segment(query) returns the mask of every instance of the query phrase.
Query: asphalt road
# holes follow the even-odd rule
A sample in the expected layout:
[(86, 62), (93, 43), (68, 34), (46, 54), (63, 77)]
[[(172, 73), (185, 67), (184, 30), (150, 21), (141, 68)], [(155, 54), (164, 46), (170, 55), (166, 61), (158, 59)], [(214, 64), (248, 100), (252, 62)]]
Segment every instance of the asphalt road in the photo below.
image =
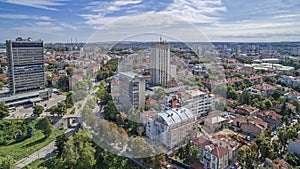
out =
[[(27, 157), (24, 158), (19, 161), (15, 164), (17, 169), (21, 169), (22, 168), (29, 164), (38, 159), (45, 158), (49, 158), (50, 153), (55, 151), (56, 147), (55, 146), (55, 141), (52, 142), (46, 146), (35, 152)], [(69, 137), (75, 134), (75, 133), (79, 128), (79, 123), (76, 128), (69, 129), (65, 132), (68, 137)]]

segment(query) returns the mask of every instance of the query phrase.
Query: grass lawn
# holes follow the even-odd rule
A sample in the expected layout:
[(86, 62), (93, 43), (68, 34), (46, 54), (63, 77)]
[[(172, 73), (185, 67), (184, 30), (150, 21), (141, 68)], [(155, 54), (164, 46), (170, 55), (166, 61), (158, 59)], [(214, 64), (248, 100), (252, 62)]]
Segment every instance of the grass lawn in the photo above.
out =
[(21, 142), (15, 143), (9, 144), (11, 145), (0, 146), (0, 155), (9, 155), (11, 156), (17, 161), (29, 155), (47, 145), (51, 142), (55, 140), (57, 136), (61, 135), (66, 131), (64, 130), (53, 129), (51, 134), (48, 138), (44, 138), (44, 137), (43, 133), (39, 130), (35, 130), (34, 136), (25, 140)]
[(55, 157), (53, 157), (47, 160), (39, 159), (34, 161), (25, 167), (27, 169), (36, 169), (40, 167), (46, 167), (50, 169), (50, 168), (54, 168), (55, 164)]

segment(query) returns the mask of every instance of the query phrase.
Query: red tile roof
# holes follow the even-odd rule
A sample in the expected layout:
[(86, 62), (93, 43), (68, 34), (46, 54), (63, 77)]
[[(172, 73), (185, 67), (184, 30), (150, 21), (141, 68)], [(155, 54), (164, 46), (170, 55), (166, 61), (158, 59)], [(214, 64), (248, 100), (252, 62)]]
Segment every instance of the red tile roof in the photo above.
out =
[(201, 149), (205, 149), (206, 146), (209, 146), (212, 150), (211, 154), (212, 153), (215, 156), (219, 158), (223, 157), (224, 156), (229, 153), (229, 150), (221, 145), (217, 144), (219, 143), (214, 143), (208, 139), (201, 137), (199, 138), (198, 138), (194, 140), (193, 139), (193, 143)]
[(56, 81), (59, 80), (60, 77), (58, 76), (56, 76), (52, 78), (52, 81)]
[(262, 84), (257, 84), (253, 86), (252, 87), (252, 88), (257, 89), (262, 91), (275, 90), (276, 88), (276, 86), (268, 85), (270, 84), (260, 83)]
[(280, 119), (283, 117), (275, 112), (276, 111), (270, 110), (266, 110), (264, 111), (258, 112), (257, 115), (262, 117), (266, 117), (274, 120)]
[(237, 106), (236, 109), (239, 110), (247, 112), (249, 114), (253, 112), (260, 110), (255, 107), (250, 106), (250, 105), (245, 104), (243, 105)]

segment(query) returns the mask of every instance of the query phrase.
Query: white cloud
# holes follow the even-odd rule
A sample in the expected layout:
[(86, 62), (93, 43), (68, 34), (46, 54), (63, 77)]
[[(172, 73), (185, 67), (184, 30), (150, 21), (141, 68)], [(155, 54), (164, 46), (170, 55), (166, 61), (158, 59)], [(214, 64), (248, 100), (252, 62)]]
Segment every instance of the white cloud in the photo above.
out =
[(37, 8), (51, 10), (55, 10), (57, 9), (53, 7), (55, 6), (59, 6), (63, 5), (63, 2), (67, 0), (0, 0), (0, 2), (9, 3), (19, 5), (27, 6)]
[(47, 21), (54, 20), (50, 17), (46, 16), (34, 16), (30, 15), (16, 14), (0, 14), (0, 18), (9, 19), (28, 19), (39, 20), (43, 20)]
[(111, 2), (104, 1), (106, 2), (101, 1), (97, 1), (91, 2), (88, 6), (83, 9), (85, 9), (92, 10), (90, 11), (96, 13), (96, 15), (104, 17), (105, 16), (108, 14), (122, 10), (124, 10), (124, 7), (128, 8), (128, 6), (137, 6), (143, 1), (141, 0), (116, 0), (114, 1), (109, 1)]
[(300, 15), (292, 14), (284, 14), (286, 15), (281, 15), (273, 16), (272, 18), (276, 19), (285, 18), (292, 18), (299, 17)]
[(118, 0), (112, 3), (117, 6), (123, 6), (135, 4), (138, 4), (142, 2), (141, 0)]
[(76, 30), (80, 30), (78, 29), (82, 27), (80, 27), (69, 24), (65, 23), (59, 23), (59, 25), (67, 29)]

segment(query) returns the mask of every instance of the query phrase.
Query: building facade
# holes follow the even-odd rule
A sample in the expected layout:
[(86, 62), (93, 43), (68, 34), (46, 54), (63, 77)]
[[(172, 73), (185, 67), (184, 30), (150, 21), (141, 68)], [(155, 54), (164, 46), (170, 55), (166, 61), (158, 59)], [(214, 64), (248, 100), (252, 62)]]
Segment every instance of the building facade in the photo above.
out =
[(188, 99), (186, 101), (187, 105), (185, 106), (188, 108), (199, 118), (207, 116), (209, 112), (209, 110), (213, 109), (215, 100), (215, 98), (213, 94), (209, 94), (201, 91), (197, 89), (193, 89), (195, 90), (187, 90), (188, 95)]
[(145, 106), (145, 80), (144, 76), (131, 72), (120, 72), (119, 75), (120, 86), (119, 87), (120, 92), (119, 99), (120, 107), (127, 108), (139, 108), (137, 107), (144, 108)]
[(8, 61), (9, 83), (9, 87), (11, 95), (13, 95), (30, 91), (41, 90), (45, 89), (44, 63), (43, 50), (43, 41), (32, 41), (30, 38), (26, 39), (18, 38), (15, 40), (6, 40), (7, 54)]
[(170, 56), (170, 46), (169, 44), (164, 42), (159, 42), (161, 43), (154, 44), (151, 50), (151, 55), (150, 60), (151, 66), (151, 70), (150, 74), (151, 76), (150, 80), (152, 84), (167, 86), (167, 83), (170, 79), (171, 75)]
[(196, 133), (194, 130), (197, 124), (196, 116), (188, 109), (184, 107), (178, 108), (170, 108), (160, 113), (156, 114), (147, 120), (146, 129), (146, 134), (151, 143), (155, 145), (159, 145), (164, 147), (169, 150), (173, 149), (188, 142), (196, 137)]
[(201, 156), (199, 160), (205, 169), (224, 169), (228, 168), (229, 162), (229, 150), (218, 143), (216, 142), (212, 142), (211, 140), (204, 138), (198, 138), (194, 140), (193, 139), (193, 144), (197, 147), (198, 151), (200, 151)]

